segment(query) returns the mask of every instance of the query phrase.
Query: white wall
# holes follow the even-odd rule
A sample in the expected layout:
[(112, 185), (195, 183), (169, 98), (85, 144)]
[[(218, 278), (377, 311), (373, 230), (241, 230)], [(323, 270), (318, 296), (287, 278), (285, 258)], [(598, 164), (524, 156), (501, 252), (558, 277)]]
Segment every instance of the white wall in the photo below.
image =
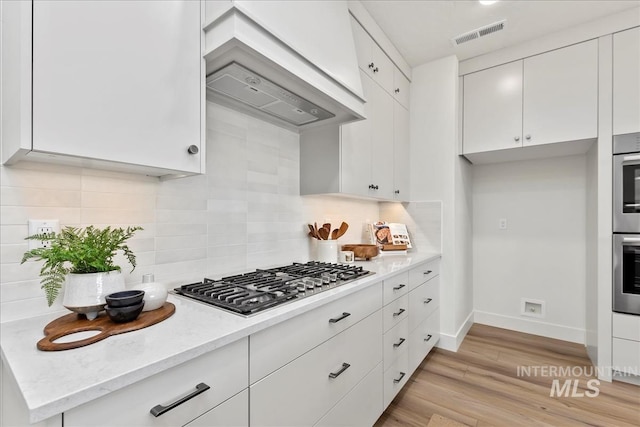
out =
[(411, 193), (413, 201), (442, 201), (442, 213), (441, 318), (441, 339), (439, 346), (447, 349), (456, 350), (471, 324), (473, 307), (473, 290), (470, 273), (471, 265), (471, 219), (469, 166), (466, 161), (458, 156), (458, 62), (455, 55), (415, 67), (412, 73), (410, 115), (411, 165)]
[[(586, 223), (586, 155), (579, 155), (546, 159), (473, 166), (473, 274), (476, 322), (582, 343), (585, 339)], [(546, 318), (538, 319), (524, 316), (520, 314), (521, 297), (546, 301)], [(501, 230), (498, 226), (500, 218), (507, 218), (507, 230)]]
[(145, 227), (129, 244), (138, 258), (138, 267), (131, 275), (122, 257), (120, 262), (129, 285), (139, 283), (144, 273), (155, 273), (157, 280), (174, 286), (189, 280), (200, 280), (206, 275), (214, 278), (259, 267), (308, 260), (311, 255), (306, 223), (330, 221), (336, 224), (346, 220), (351, 226), (341, 242), (361, 242), (362, 223), (379, 218), (377, 202), (318, 196), (299, 196), (299, 152), (298, 135), (209, 102), (207, 106), (207, 175), (161, 182), (151, 177), (35, 163), (23, 163), (10, 167), (0, 166), (0, 322), (23, 318), (63, 309), (59, 297), (53, 308), (48, 308), (39, 283), (39, 263), (33, 262), (20, 265), (21, 256), (27, 249), (27, 219), (59, 219), (62, 226), (116, 226), (139, 225)]

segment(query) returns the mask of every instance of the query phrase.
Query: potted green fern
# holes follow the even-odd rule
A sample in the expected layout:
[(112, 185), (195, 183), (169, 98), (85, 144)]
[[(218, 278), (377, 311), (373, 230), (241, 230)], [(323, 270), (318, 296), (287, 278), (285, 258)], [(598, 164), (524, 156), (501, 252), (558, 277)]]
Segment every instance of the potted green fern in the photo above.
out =
[(26, 239), (48, 242), (47, 247), (33, 249), (26, 252), (22, 259), (22, 264), (30, 259), (45, 260), (40, 272), (41, 286), (45, 293), (49, 307), (53, 304), (65, 283), (63, 305), (71, 311), (84, 314), (90, 319), (94, 319), (106, 304), (105, 295), (125, 289), (124, 279), (120, 273), (121, 268), (115, 264), (113, 259), (119, 250), (123, 253), (134, 270), (136, 266), (136, 258), (126, 243), (141, 227), (114, 228), (108, 227), (101, 229), (90, 226), (83, 229), (71, 227), (66, 227), (59, 233), (38, 234), (27, 237)]

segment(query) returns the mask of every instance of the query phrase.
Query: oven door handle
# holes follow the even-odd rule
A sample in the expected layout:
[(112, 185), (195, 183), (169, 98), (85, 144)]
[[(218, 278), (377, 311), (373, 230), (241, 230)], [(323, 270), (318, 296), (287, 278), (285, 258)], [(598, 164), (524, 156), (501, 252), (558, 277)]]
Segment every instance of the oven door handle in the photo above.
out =
[(640, 237), (623, 237), (622, 240), (623, 245), (626, 244), (640, 244)]
[(640, 155), (631, 155), (627, 156), (623, 156), (622, 161), (622, 163), (640, 163)]

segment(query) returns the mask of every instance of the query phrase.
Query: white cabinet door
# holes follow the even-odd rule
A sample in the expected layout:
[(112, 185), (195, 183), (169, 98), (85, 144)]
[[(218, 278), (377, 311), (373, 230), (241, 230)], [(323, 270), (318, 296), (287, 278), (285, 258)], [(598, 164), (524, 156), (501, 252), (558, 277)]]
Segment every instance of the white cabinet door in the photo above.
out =
[(359, 67), (371, 78), (378, 84), (384, 88), (389, 94), (393, 93), (394, 85), (394, 64), (360, 24), (351, 16), (351, 21), (358, 63)]
[(519, 147), (522, 145), (522, 61), (517, 61), (463, 76), (463, 153), (474, 153)]
[(227, 400), (186, 425), (185, 427), (237, 427), (248, 426), (249, 418), (249, 393), (247, 389)]
[[(64, 425), (81, 427), (96, 426), (124, 427), (133, 426), (176, 426), (186, 424), (248, 387), (248, 339), (244, 338), (171, 369), (165, 371), (72, 409), (64, 413)], [(194, 397), (157, 416), (151, 415), (150, 410), (158, 405), (168, 407), (170, 403), (176, 402), (190, 394)], [(208, 385), (209, 389), (195, 387), (201, 383)]]
[(640, 132), (640, 27), (631, 29), (614, 34), (613, 39), (613, 135)]
[(404, 108), (409, 109), (410, 95), (410, 82), (398, 68), (394, 66), (394, 88), (393, 93), (394, 97)]
[(260, 426), (306, 426), (315, 424), (382, 360), (381, 335), (382, 320), (380, 310), (286, 365), (282, 368), (250, 386), (250, 424)]
[(524, 146), (545, 144), (586, 139), (597, 137), (598, 77), (598, 51), (597, 40), (593, 40), (524, 59), (523, 112), (523, 142)]
[(371, 180), (374, 187), (370, 195), (377, 198), (381, 198), (389, 200), (393, 199), (394, 183), (394, 162), (393, 157), (394, 135), (394, 101), (392, 96), (384, 90), (381, 86), (374, 84), (371, 96), (368, 100), (373, 105), (373, 110), (371, 118), (372, 124), (372, 139), (371, 143), (372, 157), (372, 176)]
[(190, 154), (188, 150), (191, 145), (201, 148), (202, 76), (200, 1), (95, 2), (75, 1), (35, 1), (33, 8), (33, 149), (40, 152), (59, 154), (196, 173), (201, 173), (201, 154)]
[(379, 363), (353, 390), (327, 413), (316, 425), (318, 427), (347, 427), (370, 426), (374, 425), (376, 421), (383, 411), (383, 374), (382, 363)]
[(440, 336), (440, 312), (438, 308), (437, 310), (421, 323), (410, 333), (409, 342), (409, 372), (413, 372), (422, 362), (427, 355), (433, 348), (439, 340)]
[(351, 23), (359, 68), (365, 72), (369, 77), (373, 78), (373, 62), (372, 53), (374, 41), (359, 23), (351, 15)]
[(394, 102), (394, 139), (393, 158), (394, 186), (393, 199), (399, 201), (409, 201), (410, 197), (409, 193), (410, 183), (410, 150), (409, 127), (409, 113), (399, 102)]
[(392, 94), (394, 87), (394, 70), (395, 66), (393, 63), (380, 47), (374, 42), (373, 43), (372, 61), (374, 65), (372, 70), (374, 79), (388, 94)]
[(373, 123), (373, 105), (371, 101), (376, 85), (365, 73), (361, 71), (362, 84), (365, 97), (368, 101), (365, 105), (365, 113), (368, 119), (358, 121), (340, 126), (341, 135), (340, 148), (341, 192), (356, 195), (368, 196), (371, 183), (371, 172), (373, 153), (371, 149), (371, 143)]

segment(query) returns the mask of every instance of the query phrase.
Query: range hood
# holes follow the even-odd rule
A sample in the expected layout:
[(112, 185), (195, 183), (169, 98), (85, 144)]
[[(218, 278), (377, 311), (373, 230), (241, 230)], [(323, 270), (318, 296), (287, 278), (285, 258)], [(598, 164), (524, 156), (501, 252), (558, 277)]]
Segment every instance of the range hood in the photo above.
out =
[[(337, 125), (364, 118), (364, 100), (346, 2), (307, 1), (303, 2), (266, 2), (237, 1), (233, 2), (207, 2), (206, 20), (210, 22), (204, 26), (205, 37), (206, 83), (208, 99), (286, 128), (298, 131), (322, 125)], [(296, 7), (307, 7), (306, 12), (300, 14)], [(331, 22), (322, 22), (321, 16), (331, 17)], [(290, 25), (288, 18), (295, 19), (297, 25)], [(332, 35), (323, 34), (329, 27)], [(338, 36), (342, 43), (336, 43)]]
[(264, 78), (264, 77), (234, 62), (207, 76), (207, 88), (221, 95), (229, 97), (237, 102), (257, 109), (262, 112), (296, 127), (336, 117), (334, 114)]

